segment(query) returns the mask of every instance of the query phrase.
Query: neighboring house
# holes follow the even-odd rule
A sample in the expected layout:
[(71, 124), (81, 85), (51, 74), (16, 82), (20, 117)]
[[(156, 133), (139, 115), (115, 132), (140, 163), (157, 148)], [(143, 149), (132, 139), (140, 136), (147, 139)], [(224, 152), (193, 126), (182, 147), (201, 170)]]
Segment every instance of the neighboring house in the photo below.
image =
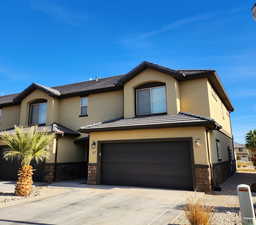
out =
[[(232, 133), (230, 117), (233, 107), (215, 71), (211, 70), (174, 70), (148, 62), (144, 62), (127, 74), (62, 86), (52, 87), (52, 88), (37, 84), (33, 84), (18, 94), (0, 97), (0, 126), (2, 130), (9, 129), (15, 125), (28, 126), (39, 124), (42, 128), (56, 134), (56, 138), (50, 147), (51, 157), (45, 163), (38, 166), (41, 173), (37, 176), (49, 181), (87, 176), (86, 166), (88, 161), (88, 184), (133, 185), (139, 186), (188, 189), (192, 189), (200, 191), (210, 191), (214, 185), (217, 185), (226, 180), (235, 170)], [(11, 170), (11, 166), (5, 162), (3, 171), (0, 163), (0, 179), (5, 176), (6, 170)]]
[(234, 147), (236, 159), (238, 161), (242, 161), (247, 162), (251, 161), (252, 157), (252, 152), (247, 148), (246, 147), (244, 144), (234, 143)]

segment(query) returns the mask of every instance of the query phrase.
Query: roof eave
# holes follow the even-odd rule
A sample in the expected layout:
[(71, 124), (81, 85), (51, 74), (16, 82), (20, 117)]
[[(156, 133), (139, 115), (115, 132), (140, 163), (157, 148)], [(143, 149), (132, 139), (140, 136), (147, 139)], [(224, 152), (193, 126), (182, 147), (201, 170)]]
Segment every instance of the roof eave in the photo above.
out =
[(189, 75), (184, 77), (180, 79), (180, 81), (195, 80), (193, 79), (207, 78), (216, 92), (220, 95), (222, 100), (229, 111), (232, 112), (234, 111), (234, 108), (226, 92), (220, 79), (215, 70), (208, 70), (210, 71), (203, 72), (197, 75)]
[(179, 123), (174, 123), (166, 124), (168, 123), (162, 124), (141, 125), (125, 126), (114, 127), (96, 128), (82, 128), (82, 126), (79, 130), (79, 132), (84, 133), (96, 132), (105, 131), (124, 130), (144, 129), (167, 128), (186, 127), (193, 127), (193, 126), (197, 127), (199, 126), (206, 127), (211, 130), (220, 129), (220, 127), (213, 121), (203, 121), (205, 122), (201, 122)]
[(61, 94), (56, 94), (39, 85), (35, 83), (33, 83), (25, 89), (17, 96), (13, 99), (13, 104), (17, 104), (19, 103), (32, 92), (37, 89), (42, 91), (48, 94), (49, 96), (54, 97), (59, 97), (60, 95)]
[(183, 76), (182, 73), (179, 72), (175, 70), (172, 70), (168, 68), (156, 64), (149, 62), (145, 61), (143, 62), (134, 68), (129, 72), (119, 81), (119, 85), (123, 85), (134, 77), (138, 74), (145, 70), (146, 69), (154, 69), (160, 72), (162, 72), (170, 75), (178, 79), (178, 78)]

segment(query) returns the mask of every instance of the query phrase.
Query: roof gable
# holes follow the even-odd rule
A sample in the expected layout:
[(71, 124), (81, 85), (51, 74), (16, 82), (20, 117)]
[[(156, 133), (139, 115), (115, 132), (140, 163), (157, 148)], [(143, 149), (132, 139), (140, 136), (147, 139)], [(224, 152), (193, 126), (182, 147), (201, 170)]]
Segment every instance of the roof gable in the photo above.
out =
[(143, 71), (148, 68), (153, 69), (171, 76), (179, 81), (183, 81), (201, 78), (207, 78), (218, 95), (225, 105), (229, 111), (234, 111), (232, 104), (228, 97), (218, 76), (214, 70), (175, 70), (162, 66), (149, 62), (144, 61), (126, 74), (89, 81), (66, 85), (53, 87), (49, 87), (39, 84), (34, 83), (32, 84), (22, 92), (18, 94), (5, 96), (0, 96), (0, 107), (8, 105), (18, 104), (22, 99), (31, 93), (34, 89), (39, 89), (54, 97), (59, 97), (61, 98), (73, 96), (78, 96), (107, 91), (122, 89), (123, 85), (137, 75)]
[(14, 97), (13, 102), (15, 103), (19, 103), (26, 97), (35, 90), (40, 90), (44, 92), (50, 96), (53, 97), (58, 97), (62, 94), (57, 90), (40, 84), (34, 83), (31, 84), (31, 85), (26, 88), (26, 89), (16, 96)]
[(122, 78), (120, 79), (119, 84), (119, 85), (123, 85), (124, 84), (142, 72), (147, 69), (151, 69), (156, 70), (163, 73), (167, 74), (179, 80), (180, 79), (183, 77), (183, 74), (175, 70), (155, 64), (145, 61), (144, 61), (129, 72)]

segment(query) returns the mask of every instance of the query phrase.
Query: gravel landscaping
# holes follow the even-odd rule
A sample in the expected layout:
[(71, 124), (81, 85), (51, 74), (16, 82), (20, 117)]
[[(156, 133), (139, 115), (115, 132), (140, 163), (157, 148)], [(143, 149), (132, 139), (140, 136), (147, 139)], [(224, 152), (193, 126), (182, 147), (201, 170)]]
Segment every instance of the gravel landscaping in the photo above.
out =
[[(256, 174), (250, 173), (237, 173), (232, 177), (227, 180), (222, 186), (222, 192), (215, 192), (212, 194), (204, 194), (203, 200), (205, 204), (214, 207), (214, 213), (212, 221), (212, 225), (241, 225), (241, 221), (239, 213), (240, 211), (239, 206), (239, 202), (236, 191), (237, 184), (250, 184), (256, 182)], [(184, 212), (178, 218), (169, 225), (185, 225), (189, 224), (185, 217)], [(253, 193), (253, 202), (256, 203), (256, 195)], [(182, 205), (180, 208), (182, 209)]]
[(33, 189), (32, 193), (29, 197), (25, 197), (15, 196), (14, 193), (15, 186), (15, 182), (5, 181), (0, 181), (0, 208), (2, 208), (16, 205), (21, 203), (42, 199), (60, 194), (68, 190), (62, 188), (52, 187), (40, 184), (37, 184), (33, 185)]

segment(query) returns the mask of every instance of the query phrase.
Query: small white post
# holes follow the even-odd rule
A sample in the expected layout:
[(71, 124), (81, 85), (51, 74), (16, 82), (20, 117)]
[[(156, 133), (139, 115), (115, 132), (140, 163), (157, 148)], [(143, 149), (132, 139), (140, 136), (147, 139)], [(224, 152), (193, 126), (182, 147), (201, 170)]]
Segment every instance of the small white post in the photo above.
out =
[(256, 225), (256, 221), (255, 216), (253, 204), (252, 200), (250, 186), (248, 185), (242, 184), (237, 186), (237, 192), (239, 197), (240, 207), (241, 216), (242, 222), (243, 225)]

